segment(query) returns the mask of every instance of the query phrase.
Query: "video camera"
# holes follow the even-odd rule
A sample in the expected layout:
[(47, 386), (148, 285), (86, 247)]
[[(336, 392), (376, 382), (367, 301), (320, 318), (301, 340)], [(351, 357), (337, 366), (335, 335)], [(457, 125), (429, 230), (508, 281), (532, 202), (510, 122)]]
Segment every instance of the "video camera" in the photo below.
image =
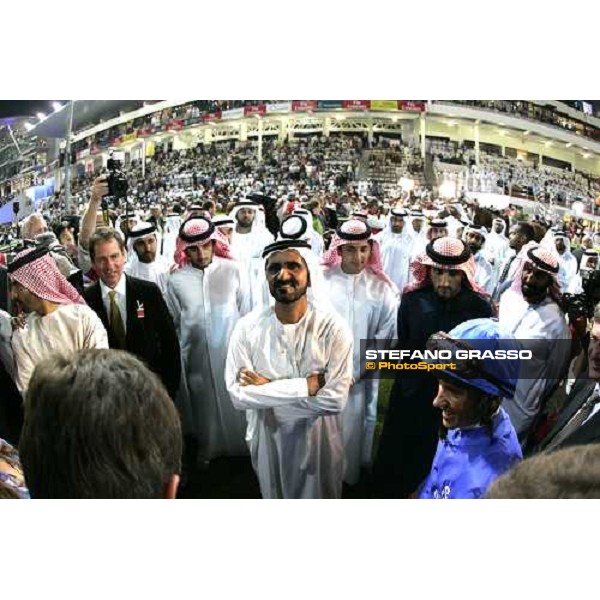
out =
[(128, 183), (126, 178), (122, 171), (123, 157), (123, 153), (112, 152), (107, 162), (107, 167), (109, 174), (107, 181), (108, 185), (108, 192), (107, 196), (109, 196), (116, 200), (120, 200), (126, 198), (128, 189)]
[(593, 318), (595, 306), (600, 302), (600, 270), (588, 270), (590, 271), (581, 270), (583, 293), (579, 294), (562, 294), (562, 309), (568, 316), (571, 322), (578, 318), (583, 317), (589, 319)]

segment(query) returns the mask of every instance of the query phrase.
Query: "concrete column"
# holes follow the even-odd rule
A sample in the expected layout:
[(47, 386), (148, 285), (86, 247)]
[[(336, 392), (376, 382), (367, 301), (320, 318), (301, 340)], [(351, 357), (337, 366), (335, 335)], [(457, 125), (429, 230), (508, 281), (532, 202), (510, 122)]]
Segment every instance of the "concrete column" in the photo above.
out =
[(425, 113), (421, 113), (419, 118), (420, 122), (420, 139), (421, 157), (425, 160), (426, 150), (426, 128)]
[(240, 141), (242, 142), (246, 142), (248, 138), (248, 126), (246, 122), (245, 121), (240, 123), (239, 136)]
[(474, 134), (475, 154), (476, 164), (479, 168), (480, 164), (480, 130), (479, 123), (475, 123), (474, 128)]
[(262, 159), (263, 150), (262, 146), (263, 142), (263, 122), (262, 118), (259, 118), (258, 125), (258, 153), (257, 157), (259, 163), (262, 163), (263, 157)]
[(282, 119), (279, 123), (278, 140), (281, 145), (286, 139), (292, 139), (292, 131), (289, 127), (289, 119)]

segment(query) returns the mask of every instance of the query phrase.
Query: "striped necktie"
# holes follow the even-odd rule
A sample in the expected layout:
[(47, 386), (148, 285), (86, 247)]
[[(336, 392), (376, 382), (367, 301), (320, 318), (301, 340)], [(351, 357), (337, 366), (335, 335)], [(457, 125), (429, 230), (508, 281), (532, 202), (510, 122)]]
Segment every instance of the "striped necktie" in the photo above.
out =
[(595, 387), (591, 394), (574, 416), (571, 419), (557, 434), (554, 439), (550, 442), (546, 448), (546, 450), (551, 450), (557, 447), (573, 433), (582, 426), (589, 417), (597, 403), (600, 402), (600, 394)]

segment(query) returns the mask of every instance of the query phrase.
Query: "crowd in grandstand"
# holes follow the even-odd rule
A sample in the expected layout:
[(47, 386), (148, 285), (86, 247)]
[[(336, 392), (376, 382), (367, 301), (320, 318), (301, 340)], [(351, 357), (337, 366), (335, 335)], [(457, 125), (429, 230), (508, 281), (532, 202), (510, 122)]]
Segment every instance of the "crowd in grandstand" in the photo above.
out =
[[(259, 158), (257, 142), (220, 142), (183, 151), (162, 148), (143, 166), (136, 161), (123, 166), (128, 185), (126, 198), (110, 196), (106, 173), (89, 173), (74, 181), (69, 207), (60, 193), (5, 233), (0, 276), (0, 497), (189, 497), (195, 494), (192, 480), (207, 476), (218, 461), (243, 461), (255, 474), (255, 481), (237, 494), (267, 498), (314, 498), (367, 497), (470, 498), (543, 495), (570, 497), (593, 493), (576, 466), (589, 449), (576, 447), (600, 440), (600, 268), (600, 237), (582, 220), (529, 218), (511, 206), (503, 211), (484, 208), (468, 197), (440, 198), (437, 187), (385, 188), (368, 176), (374, 169), (397, 169), (408, 177), (424, 167), (418, 153), (381, 137), (370, 147), (362, 134), (335, 137), (308, 136), (282, 143), (265, 137)], [(480, 174), (556, 196), (579, 193), (577, 174), (548, 171), (483, 156)], [(528, 485), (529, 463), (548, 470), (570, 468), (578, 476), (535, 489)], [(429, 146), (439, 174), (458, 154), (439, 141)], [(500, 351), (517, 350), (505, 361), (475, 350)], [(458, 158), (472, 170), (470, 148)], [(443, 368), (444, 352), (450, 352), (453, 368)], [(369, 351), (379, 372), (368, 365)]]

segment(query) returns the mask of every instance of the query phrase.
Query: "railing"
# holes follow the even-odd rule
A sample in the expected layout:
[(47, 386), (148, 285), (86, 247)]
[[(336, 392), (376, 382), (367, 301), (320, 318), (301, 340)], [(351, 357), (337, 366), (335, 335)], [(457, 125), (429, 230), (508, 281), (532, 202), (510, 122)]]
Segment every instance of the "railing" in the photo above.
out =
[(435, 104), (446, 104), (467, 106), (496, 113), (500, 112), (532, 121), (585, 137), (593, 141), (600, 142), (600, 128), (584, 121), (576, 119), (561, 112), (555, 108), (545, 108), (531, 102), (523, 101), (481, 101), (446, 100), (442, 101), (434, 101)]

